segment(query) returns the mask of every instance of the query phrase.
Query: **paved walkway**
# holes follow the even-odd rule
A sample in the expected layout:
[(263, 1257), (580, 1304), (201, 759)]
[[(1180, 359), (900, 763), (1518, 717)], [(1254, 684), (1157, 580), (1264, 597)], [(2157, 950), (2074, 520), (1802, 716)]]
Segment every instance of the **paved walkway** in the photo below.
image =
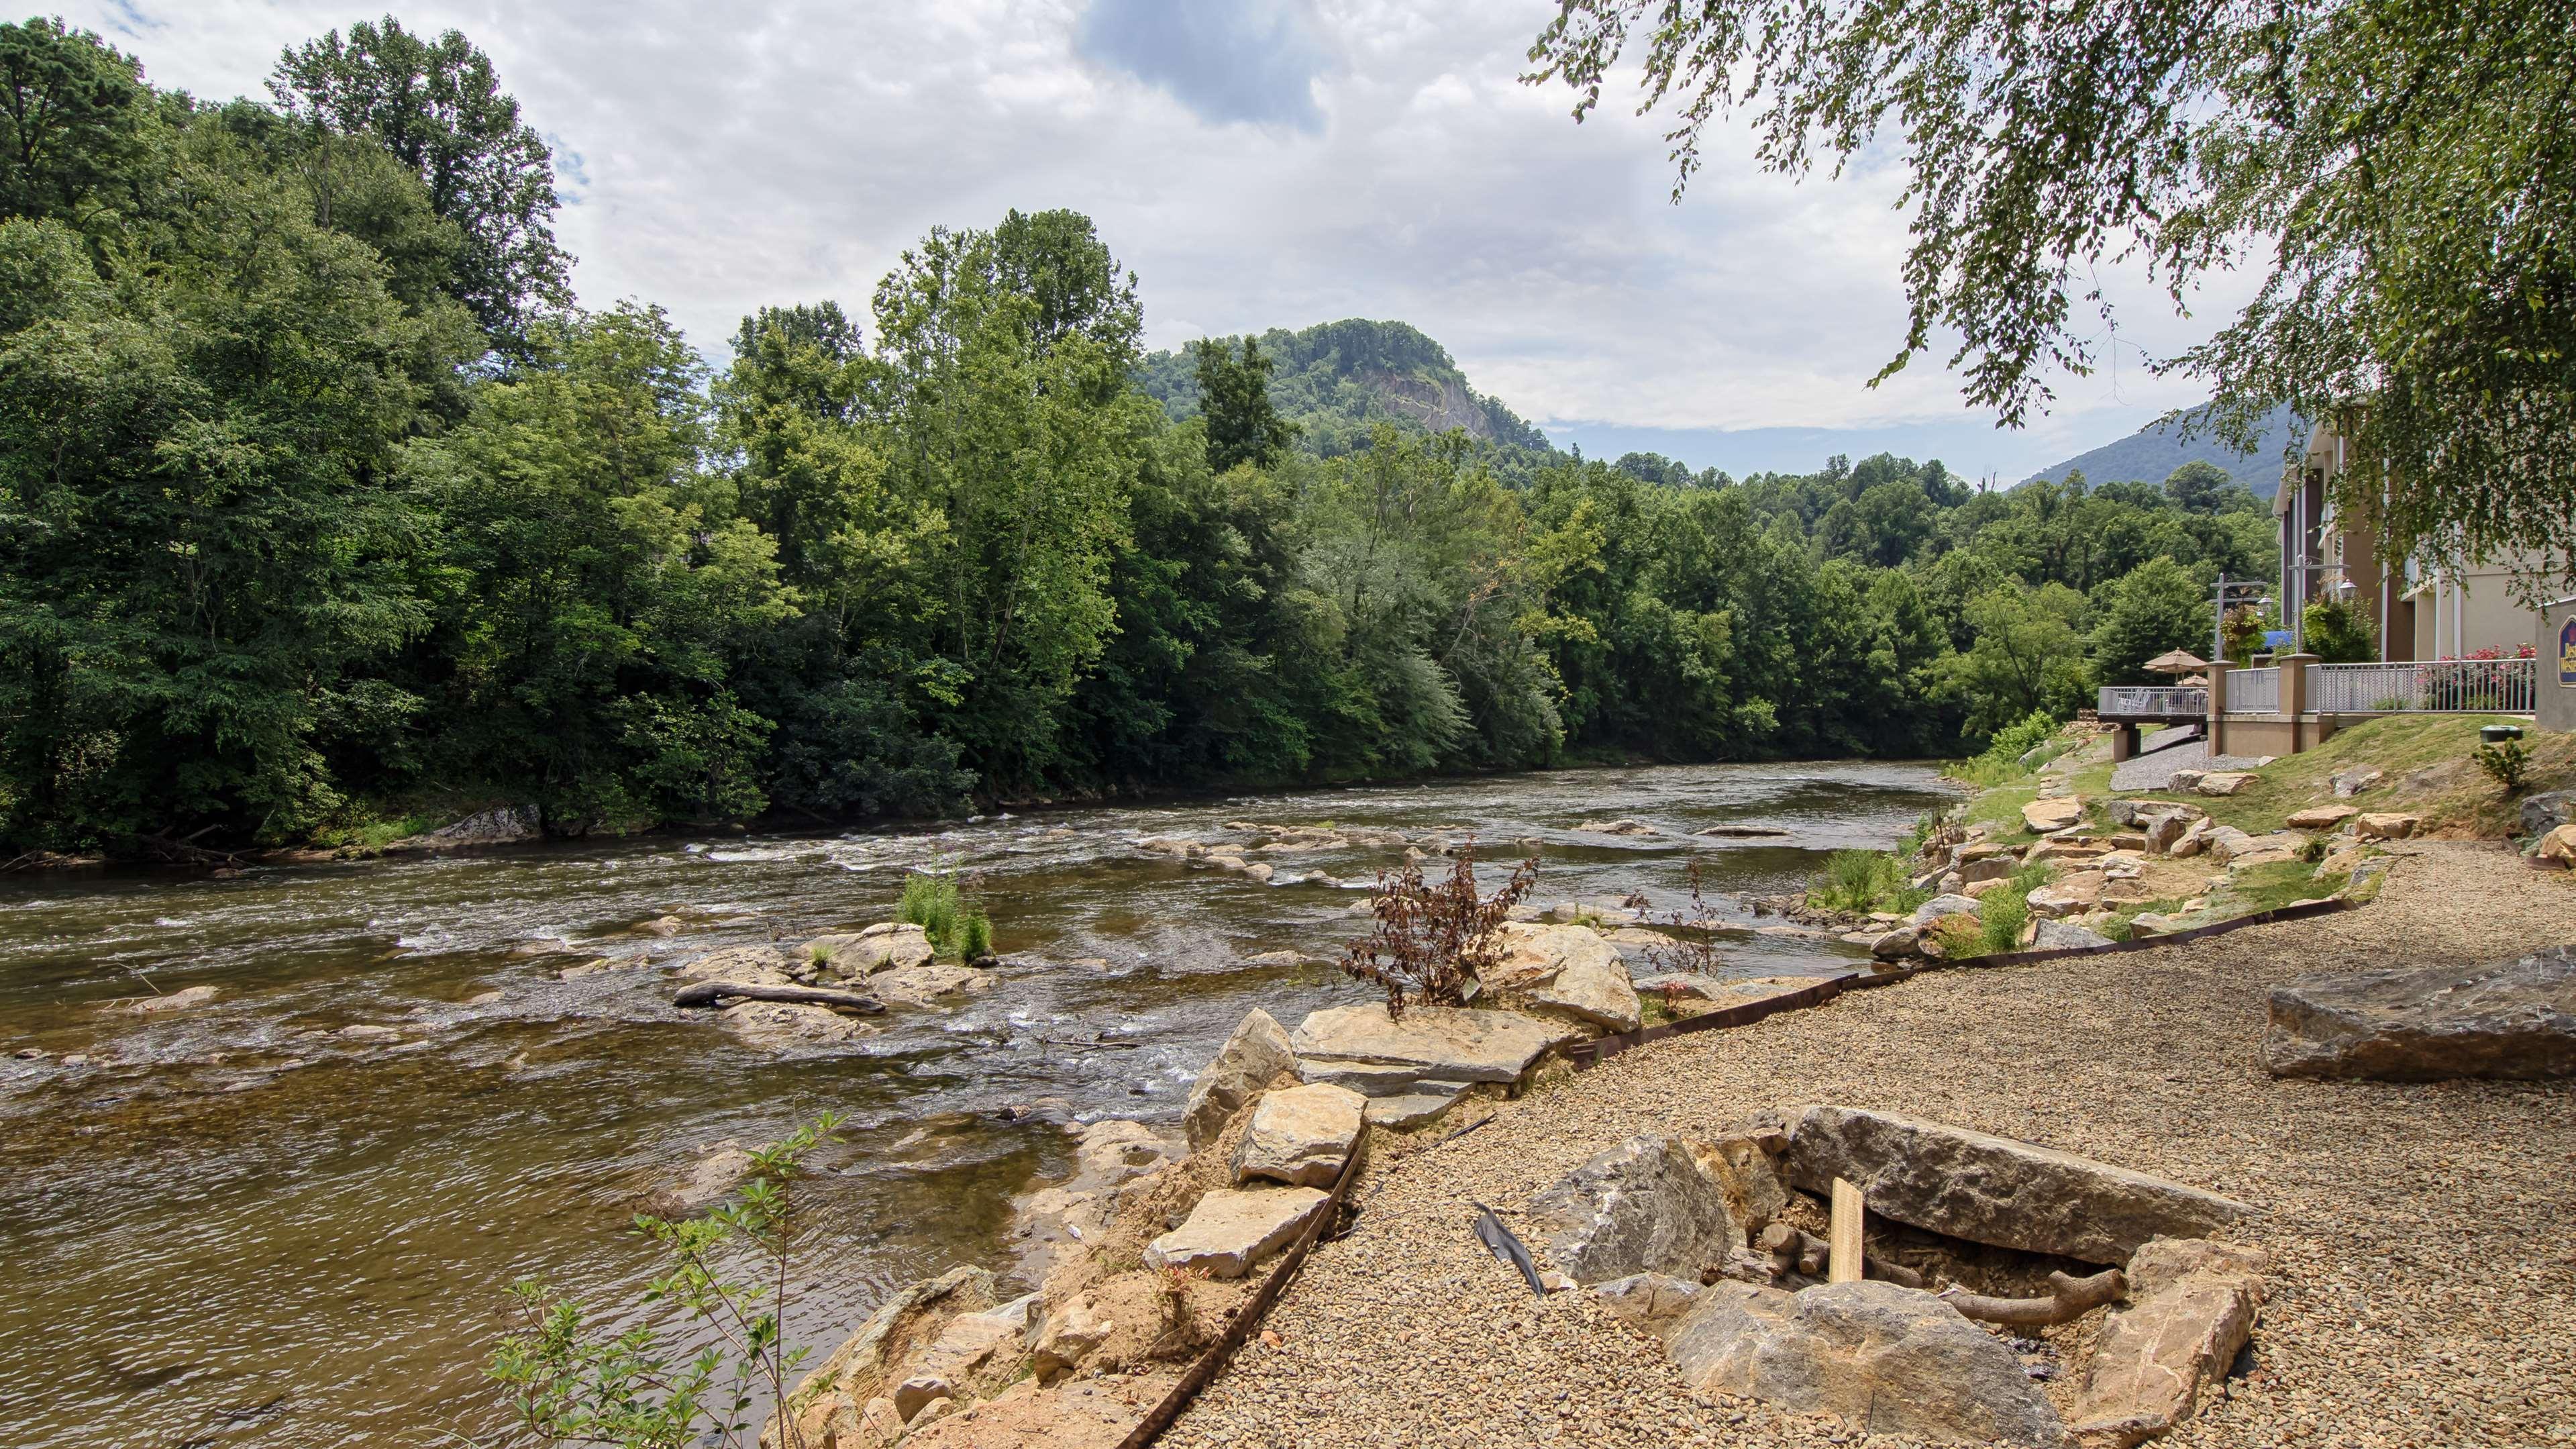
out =
[(2175, 773), (2182, 770), (2239, 770), (2255, 768), (2256, 761), (2253, 757), (2219, 756), (2214, 759), (2208, 754), (2206, 739), (2201, 739), (2144, 753), (2115, 766), (2111, 781), (2113, 790), (2119, 792), (2154, 791), (2168, 789)]

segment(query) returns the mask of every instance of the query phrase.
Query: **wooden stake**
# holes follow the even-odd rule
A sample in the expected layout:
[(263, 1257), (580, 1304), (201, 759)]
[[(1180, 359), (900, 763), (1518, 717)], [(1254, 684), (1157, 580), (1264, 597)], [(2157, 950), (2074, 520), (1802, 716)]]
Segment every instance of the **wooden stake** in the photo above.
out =
[(1865, 1205), (1862, 1191), (1846, 1180), (1838, 1177), (1832, 1181), (1830, 1212), (1828, 1283), (1860, 1281), (1864, 1276), (1864, 1235)]

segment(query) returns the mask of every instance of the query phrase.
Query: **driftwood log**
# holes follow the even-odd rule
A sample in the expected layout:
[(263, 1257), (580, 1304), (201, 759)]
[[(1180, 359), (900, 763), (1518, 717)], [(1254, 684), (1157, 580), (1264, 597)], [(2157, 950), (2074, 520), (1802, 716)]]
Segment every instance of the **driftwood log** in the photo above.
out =
[(2012, 1326), (2045, 1326), (2068, 1322), (2121, 1296), (2125, 1291), (2125, 1277), (2119, 1269), (2110, 1269), (2080, 1280), (2060, 1271), (2049, 1274), (2053, 1290), (2049, 1296), (2036, 1298), (2006, 1298), (1945, 1291), (1944, 1300), (1965, 1317)]
[[(1775, 1280), (1793, 1275), (1819, 1279), (1828, 1265), (1829, 1246), (1826, 1240), (1785, 1222), (1773, 1222), (1757, 1239), (1759, 1249), (1768, 1257), (1771, 1275)], [(1868, 1253), (1864, 1259), (1868, 1277), (1911, 1288), (1921, 1288), (1924, 1280), (1919, 1272), (1901, 1263)]]
[(755, 1001), (820, 1005), (860, 1014), (881, 1014), (887, 1009), (882, 1001), (872, 996), (829, 988), (720, 981), (707, 981), (686, 986), (674, 996), (674, 1006), (686, 1008), (720, 1006), (730, 1001)]

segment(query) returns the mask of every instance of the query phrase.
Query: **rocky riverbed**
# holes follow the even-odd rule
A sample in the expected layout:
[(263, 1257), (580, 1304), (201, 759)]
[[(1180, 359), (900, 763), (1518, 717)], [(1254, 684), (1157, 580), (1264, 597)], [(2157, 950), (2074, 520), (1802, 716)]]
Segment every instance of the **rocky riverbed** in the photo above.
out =
[[(479, 1371), (515, 1277), (541, 1271), (602, 1306), (628, 1302), (651, 1262), (620, 1230), (632, 1214), (720, 1195), (744, 1152), (826, 1107), (851, 1114), (845, 1142), (812, 1158), (813, 1274), (797, 1297), (791, 1336), (829, 1348), (903, 1288), (961, 1265), (1011, 1272), (1013, 1201), (1078, 1174), (1085, 1124), (1134, 1117), (1177, 1137), (1189, 1086), (1250, 1008), (1264, 1007), (1288, 1026), (1373, 994), (1330, 969), (1377, 871), (1478, 838), (1500, 859), (1530, 844), (1544, 859), (1536, 915), (1594, 922), (1632, 975), (1648, 976), (1658, 933), (1621, 921), (1632, 891), (1660, 915), (1688, 909), (1685, 865), (1705, 866), (1720, 979), (1697, 990), (1846, 969), (1864, 953), (1813, 931), (1767, 932), (1742, 900), (1792, 888), (1829, 849), (1884, 845), (1947, 793), (1919, 767), (1831, 765), (1586, 772), (1145, 809), (1085, 811), (833, 837), (730, 837), (438, 854), (376, 864), (256, 869), (232, 878), (68, 874), (0, 880), (0, 1237), (14, 1276), (0, 1303), (0, 1409), (14, 1445), (65, 1446), (124, 1436), (264, 1445), (427, 1442), (492, 1428), (495, 1402)], [(979, 872), (1002, 958), (988, 968), (909, 964), (880, 1016), (700, 1012), (671, 1005), (689, 963), (737, 950), (793, 981), (808, 943), (885, 922), (908, 869)]]

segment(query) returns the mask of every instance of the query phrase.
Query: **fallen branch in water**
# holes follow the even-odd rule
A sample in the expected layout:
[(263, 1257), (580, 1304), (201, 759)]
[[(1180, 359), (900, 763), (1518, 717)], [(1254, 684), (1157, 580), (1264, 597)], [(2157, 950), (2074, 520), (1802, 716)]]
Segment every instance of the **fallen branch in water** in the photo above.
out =
[(2125, 1278), (2119, 1269), (2109, 1269), (2087, 1278), (2077, 1279), (2059, 1270), (2048, 1275), (2054, 1291), (2050, 1296), (2038, 1298), (2001, 1298), (1947, 1291), (1940, 1296), (1967, 1318), (2014, 1326), (2045, 1326), (2068, 1322), (2121, 1296), (2125, 1289)]
[(887, 1010), (883, 1002), (873, 996), (827, 988), (718, 981), (695, 983), (680, 990), (674, 997), (675, 1007), (717, 1007), (728, 1001), (754, 1001), (820, 1005), (865, 1014), (880, 1014)]

